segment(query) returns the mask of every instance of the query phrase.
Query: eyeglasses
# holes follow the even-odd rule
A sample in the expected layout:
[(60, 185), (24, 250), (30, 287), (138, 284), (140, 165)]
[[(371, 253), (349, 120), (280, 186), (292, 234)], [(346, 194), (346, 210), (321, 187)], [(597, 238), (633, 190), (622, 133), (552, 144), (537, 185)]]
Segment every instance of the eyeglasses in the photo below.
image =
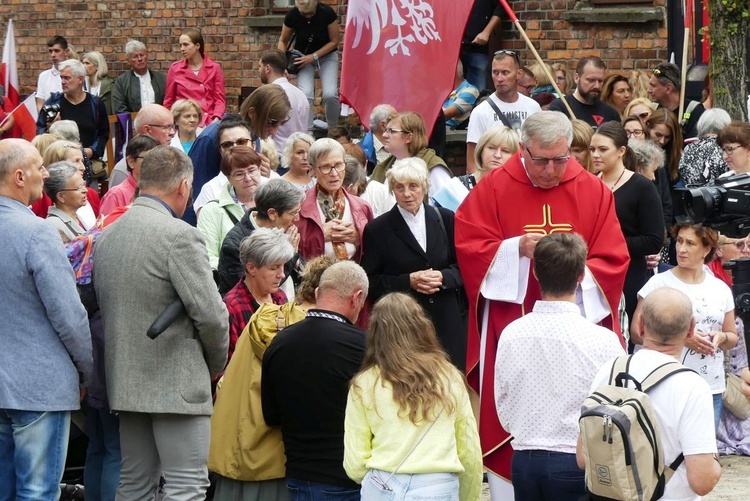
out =
[(735, 246), (738, 250), (743, 251), (745, 251), (748, 247), (748, 243), (744, 240), (737, 240), (739, 241), (730, 242), (726, 242), (719, 245), (725, 246), (726, 245), (731, 245)]
[(153, 127), (160, 128), (166, 131), (176, 131), (176, 126), (173, 124), (164, 125), (162, 124), (146, 124), (150, 127)]
[(525, 148), (529, 155), (534, 165), (540, 167), (546, 167), (550, 162), (554, 165), (558, 165), (558, 166), (567, 164), (571, 156), (564, 156), (552, 158), (534, 157), (526, 145)]
[(386, 128), (384, 132), (390, 135), (397, 133), (402, 133), (409, 134), (410, 132), (403, 130), (400, 129)]
[(284, 125), (289, 121), (291, 117), (287, 117), (285, 120), (281, 121), (272, 119), (268, 119), (267, 122), (268, 127), (276, 127), (280, 125)]
[(646, 111), (639, 114), (637, 116), (643, 120), (647, 120), (651, 113), (651, 112)]
[(641, 130), (635, 130), (629, 131), (631, 130), (626, 130), (627, 138), (634, 137), (638, 138), (643, 136), (645, 131)]
[(220, 143), (220, 145), (222, 149), (228, 149), (234, 146), (245, 146), (252, 141), (251, 140), (250, 138), (240, 138), (234, 141), (225, 141)]
[(325, 175), (330, 174), (333, 169), (340, 173), (345, 171), (346, 165), (344, 162), (340, 162), (333, 165), (321, 165), (316, 168), (318, 172)]
[(260, 169), (254, 166), (250, 168), (245, 170), (240, 170), (234, 171), (231, 175), (232, 178), (237, 181), (241, 181), (245, 178), (251, 178), (257, 175)]
[(668, 74), (668, 73), (663, 70), (657, 68), (653, 70), (653, 74), (654, 76), (667, 79), (675, 85), (675, 87), (679, 87), (680, 85), (679, 79), (678, 79), (673, 75)]
[(87, 186), (84, 184), (82, 184), (75, 188), (65, 189), (58, 190), (64, 192), (66, 192), (70, 191), (73, 192), (78, 191), (82, 192), (86, 192), (87, 190)]
[(732, 156), (735, 150), (736, 150), (742, 147), (741, 145), (740, 145), (732, 147), (732, 146), (721, 147), (722, 151), (728, 156)]
[(494, 53), (494, 57), (496, 57), (500, 55), (507, 55), (513, 57), (519, 65), (520, 67), (520, 60), (519, 56), (515, 51), (509, 50), (499, 50)]

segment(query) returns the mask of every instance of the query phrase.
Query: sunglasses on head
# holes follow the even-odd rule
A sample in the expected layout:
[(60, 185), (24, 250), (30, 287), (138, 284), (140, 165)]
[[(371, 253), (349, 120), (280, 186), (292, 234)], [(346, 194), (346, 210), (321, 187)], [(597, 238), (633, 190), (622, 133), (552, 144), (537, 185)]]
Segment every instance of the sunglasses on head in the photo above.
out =
[(495, 58), (496, 57), (500, 55), (507, 55), (513, 57), (519, 65), (520, 67), (520, 60), (519, 55), (515, 51), (509, 50), (499, 50), (494, 53)]
[(668, 72), (661, 69), (657, 67), (657, 68), (653, 70), (653, 75), (659, 78), (664, 78), (668, 80), (674, 84), (675, 86), (679, 87), (679, 79), (677, 78), (673, 75), (668, 74)]

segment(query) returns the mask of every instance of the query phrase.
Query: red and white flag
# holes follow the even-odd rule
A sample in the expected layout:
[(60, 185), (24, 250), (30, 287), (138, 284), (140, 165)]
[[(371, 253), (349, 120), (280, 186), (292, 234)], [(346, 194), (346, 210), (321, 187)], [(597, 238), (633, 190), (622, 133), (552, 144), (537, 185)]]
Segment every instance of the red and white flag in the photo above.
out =
[(19, 105), (8, 114), (13, 116), (15, 120), (15, 126), (20, 129), (22, 137), (30, 141), (36, 136), (36, 121), (38, 116), (38, 112), (36, 102), (35, 93), (33, 93), (28, 97)]
[(453, 89), (455, 73), (462, 37), (474, 0), (349, 0), (344, 43), (341, 82), (341, 100), (354, 108), (363, 123), (368, 127), (370, 113), (376, 105), (384, 103), (390, 104), (400, 111), (415, 111), (423, 117), (429, 135), (444, 101)]
[(19, 95), (19, 85), (13, 24), (13, 20), (9, 20), (3, 49), (2, 62), (0, 65), (0, 84), (2, 84), (5, 90), (4, 98), (5, 104), (5, 110), (9, 111), (18, 106), (20, 100)]

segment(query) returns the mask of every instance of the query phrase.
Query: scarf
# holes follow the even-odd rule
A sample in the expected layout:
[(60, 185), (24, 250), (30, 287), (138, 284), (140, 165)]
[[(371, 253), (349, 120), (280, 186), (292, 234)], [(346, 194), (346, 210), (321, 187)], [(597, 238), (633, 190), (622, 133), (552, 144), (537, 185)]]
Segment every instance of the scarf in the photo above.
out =
[[(334, 195), (330, 194), (319, 186), (317, 186), (317, 201), (323, 213), (326, 223), (332, 220), (341, 220), (344, 213), (346, 200), (343, 188), (340, 188)], [(348, 259), (348, 254), (345, 242), (331, 242), (335, 254), (338, 259), (343, 260)]]

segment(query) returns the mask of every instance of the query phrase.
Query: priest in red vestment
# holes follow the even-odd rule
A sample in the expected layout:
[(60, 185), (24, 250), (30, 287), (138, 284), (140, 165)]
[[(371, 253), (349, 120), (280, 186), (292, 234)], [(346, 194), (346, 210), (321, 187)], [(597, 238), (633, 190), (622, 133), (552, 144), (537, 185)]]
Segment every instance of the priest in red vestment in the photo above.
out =
[(510, 481), (512, 449), (509, 436), (499, 422), (494, 399), (494, 371), (498, 337), (508, 324), (531, 310), (535, 302), (541, 298), (538, 284), (530, 271), (531, 260), (536, 243), (542, 236), (557, 232), (574, 232), (580, 234), (588, 245), (587, 274), (578, 291), (578, 302), (584, 316), (619, 333), (618, 307), (629, 262), (627, 247), (616, 216), (613, 196), (609, 188), (596, 177), (583, 169), (570, 154), (572, 127), (569, 120), (560, 112), (544, 111), (530, 116), (521, 127), (521, 150), (501, 167), (491, 172), (471, 191), (456, 213), (455, 238), (458, 262), (469, 299), (470, 309), (466, 371), (469, 384), (480, 396), (479, 426), (485, 465), (495, 475)]

